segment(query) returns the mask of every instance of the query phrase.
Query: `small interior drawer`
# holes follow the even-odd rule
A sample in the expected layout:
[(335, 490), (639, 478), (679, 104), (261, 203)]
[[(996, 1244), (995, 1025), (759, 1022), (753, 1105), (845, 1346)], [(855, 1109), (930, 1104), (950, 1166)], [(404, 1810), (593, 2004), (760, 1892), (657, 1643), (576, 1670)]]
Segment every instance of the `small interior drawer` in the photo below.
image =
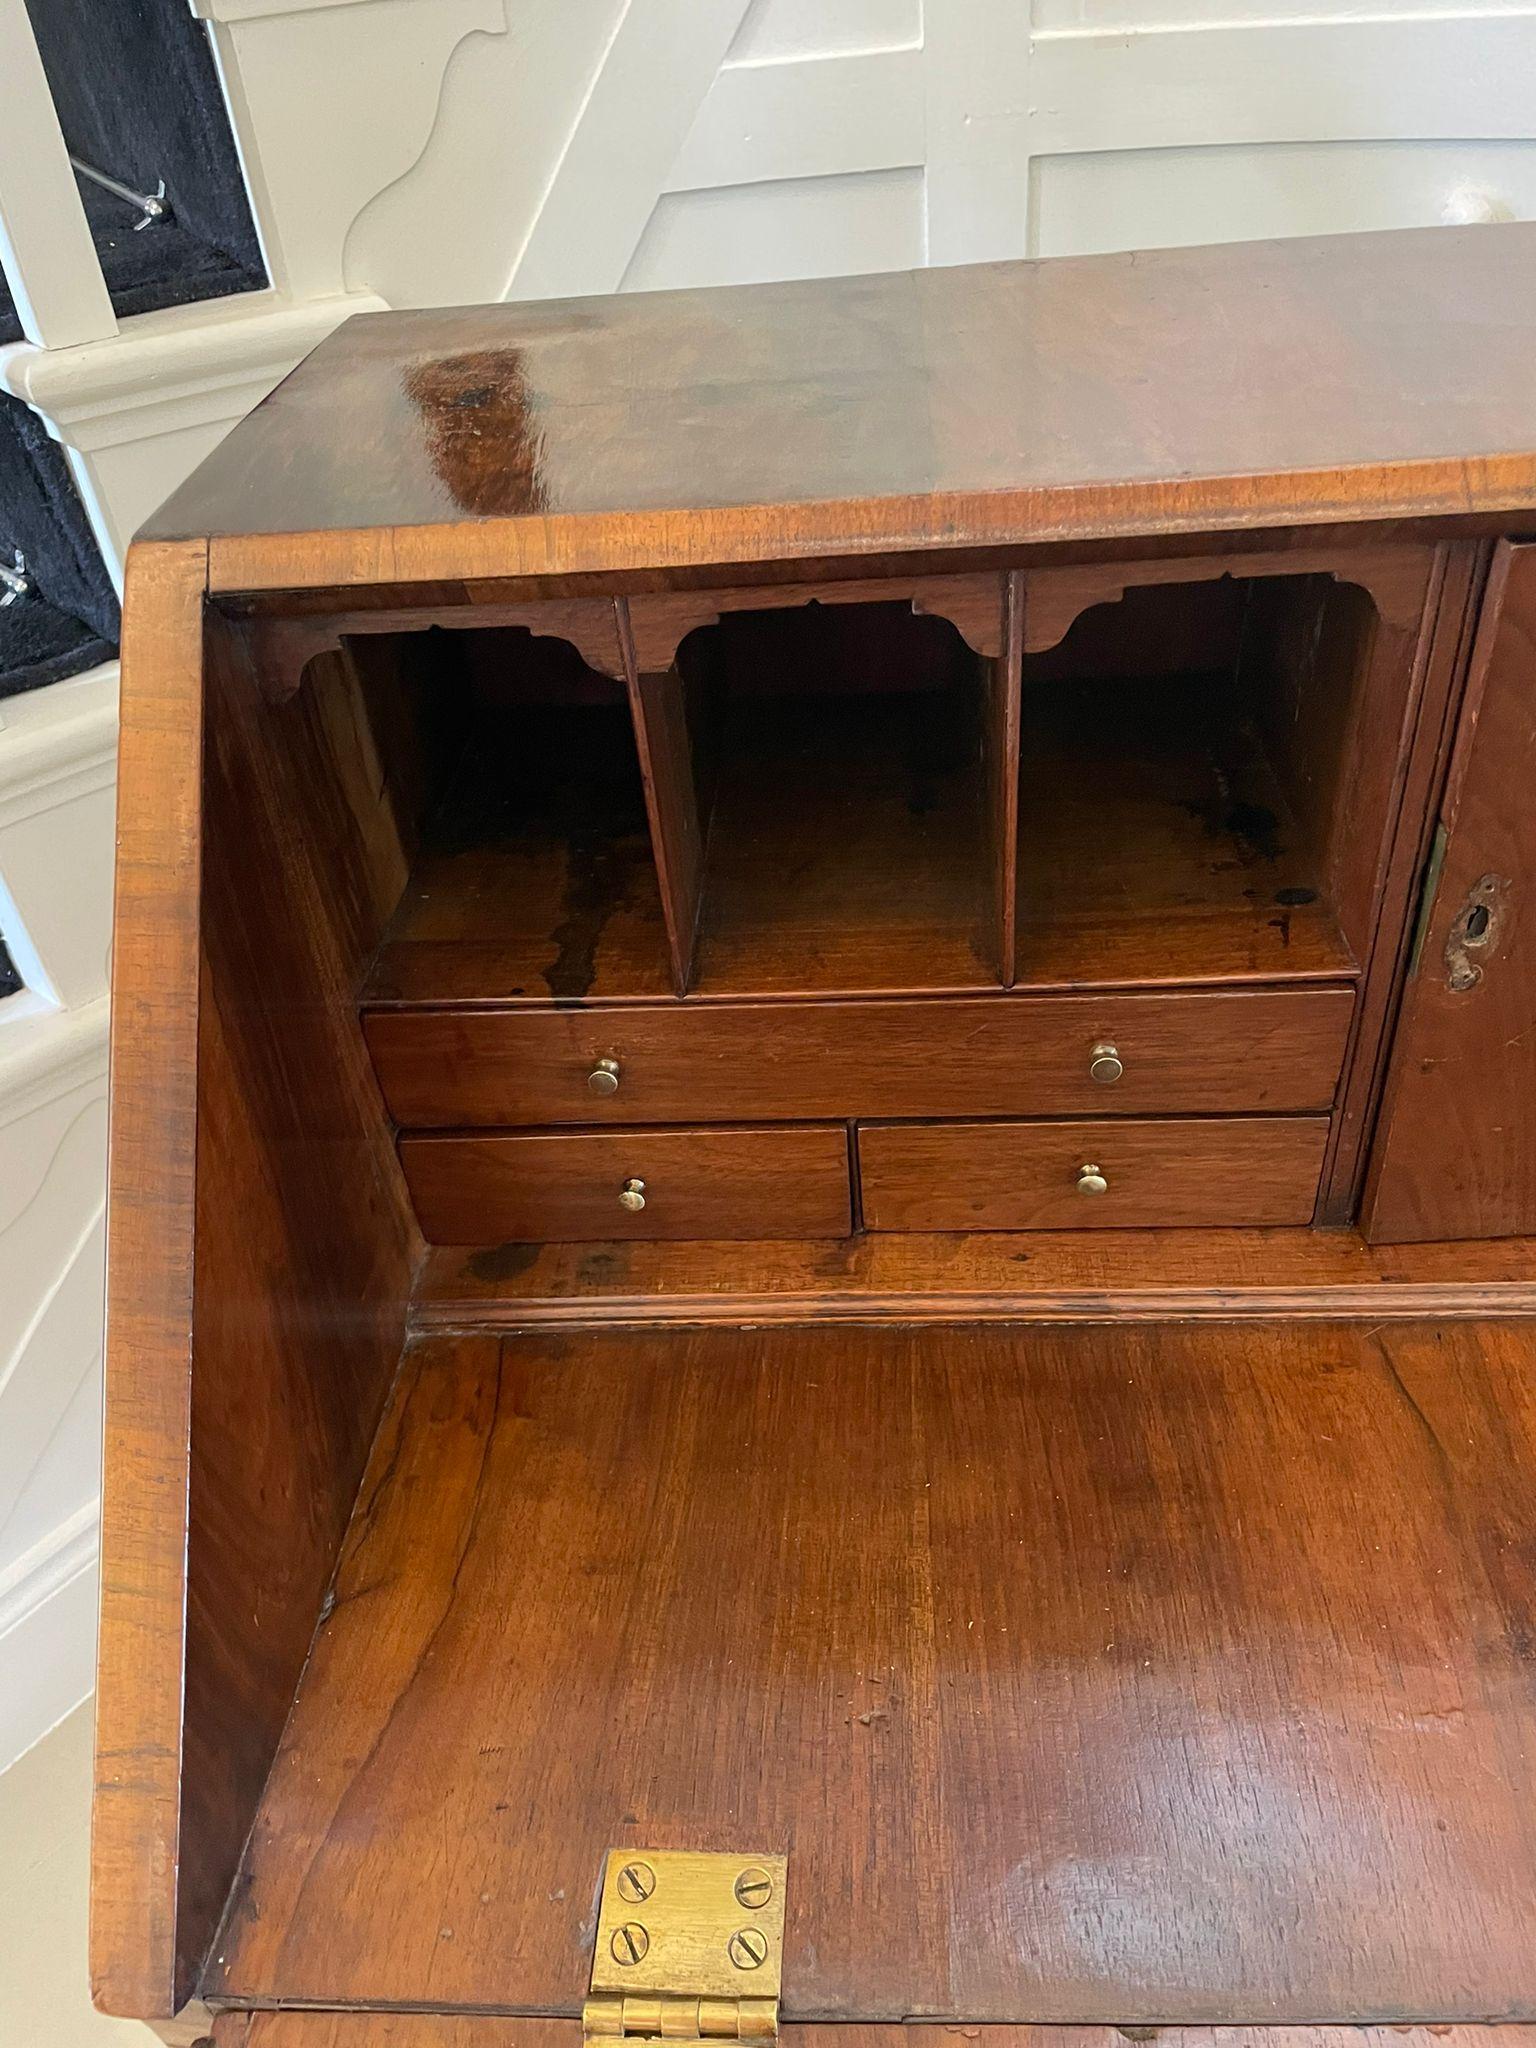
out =
[(1325, 987), (1285, 991), (1023, 996), (771, 1004), (674, 1003), (603, 1010), (373, 1010), (364, 1016), (367, 1040), (387, 1104), (402, 1127), (600, 1124), (696, 1119), (869, 1118), (1318, 1111), (1332, 1104), (1353, 1008), (1352, 990)]
[(863, 1125), (857, 1135), (865, 1226), (876, 1231), (1024, 1230), (1108, 1227), (1298, 1225), (1312, 1220), (1328, 1127), (1324, 1117), (1291, 1117)]
[(852, 1227), (847, 1133), (841, 1126), (787, 1125), (773, 1128), (732, 1127), (402, 1136), (398, 1150), (423, 1234), (433, 1243), (553, 1242), (590, 1240), (759, 1239), (843, 1236)]

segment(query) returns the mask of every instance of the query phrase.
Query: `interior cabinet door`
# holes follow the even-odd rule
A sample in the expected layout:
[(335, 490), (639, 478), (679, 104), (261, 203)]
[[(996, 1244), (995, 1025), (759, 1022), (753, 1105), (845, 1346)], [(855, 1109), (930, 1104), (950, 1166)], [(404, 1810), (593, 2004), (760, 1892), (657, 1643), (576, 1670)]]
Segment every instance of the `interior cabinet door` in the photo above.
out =
[(1483, 608), (1441, 819), (1443, 863), (1412, 968), (1394, 1046), (1365, 1208), (1366, 1233), (1379, 1242), (1536, 1233), (1536, 726), (1536, 544), (1504, 544), (1497, 551)]

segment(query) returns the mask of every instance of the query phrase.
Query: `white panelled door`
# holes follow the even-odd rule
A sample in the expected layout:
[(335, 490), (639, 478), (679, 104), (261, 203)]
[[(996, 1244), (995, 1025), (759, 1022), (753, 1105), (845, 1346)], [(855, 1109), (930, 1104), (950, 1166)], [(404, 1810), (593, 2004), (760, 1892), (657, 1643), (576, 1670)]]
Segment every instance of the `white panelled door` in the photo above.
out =
[(509, 295), (518, 298), (893, 269), (1024, 253), (1027, 222), (1026, 89), (1030, 30), (1025, 0), (629, 0), (509, 281)]
[(629, 0), (616, 17), (505, 288), (516, 299), (641, 289), (1536, 214), (1536, 4), (1443, 0), (1432, 6), (1341, 0)]

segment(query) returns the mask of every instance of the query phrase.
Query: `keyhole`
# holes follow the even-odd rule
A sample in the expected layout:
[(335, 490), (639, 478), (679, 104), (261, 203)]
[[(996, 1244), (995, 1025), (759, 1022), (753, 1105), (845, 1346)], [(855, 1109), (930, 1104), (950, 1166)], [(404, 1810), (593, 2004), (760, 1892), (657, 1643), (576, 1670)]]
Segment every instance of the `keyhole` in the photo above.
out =
[(1481, 985), (1485, 970), (1470, 954), (1492, 949), (1500, 931), (1510, 880), (1491, 872), (1480, 877), (1468, 893), (1447, 935), (1445, 953), (1447, 987), (1454, 993), (1464, 994)]

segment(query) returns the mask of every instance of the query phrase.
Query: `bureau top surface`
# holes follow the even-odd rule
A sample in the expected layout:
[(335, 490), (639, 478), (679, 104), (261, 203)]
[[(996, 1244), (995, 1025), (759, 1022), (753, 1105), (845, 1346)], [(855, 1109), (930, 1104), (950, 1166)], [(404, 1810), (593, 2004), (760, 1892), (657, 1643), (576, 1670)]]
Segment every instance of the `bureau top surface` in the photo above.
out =
[(1536, 504), (1536, 225), (1503, 224), (963, 267), (842, 279), (363, 316), (343, 324), (231, 435), (150, 523), (150, 538), (210, 538), (215, 588), (420, 576), (573, 573), (865, 552), (1473, 512), (1518, 512)]

